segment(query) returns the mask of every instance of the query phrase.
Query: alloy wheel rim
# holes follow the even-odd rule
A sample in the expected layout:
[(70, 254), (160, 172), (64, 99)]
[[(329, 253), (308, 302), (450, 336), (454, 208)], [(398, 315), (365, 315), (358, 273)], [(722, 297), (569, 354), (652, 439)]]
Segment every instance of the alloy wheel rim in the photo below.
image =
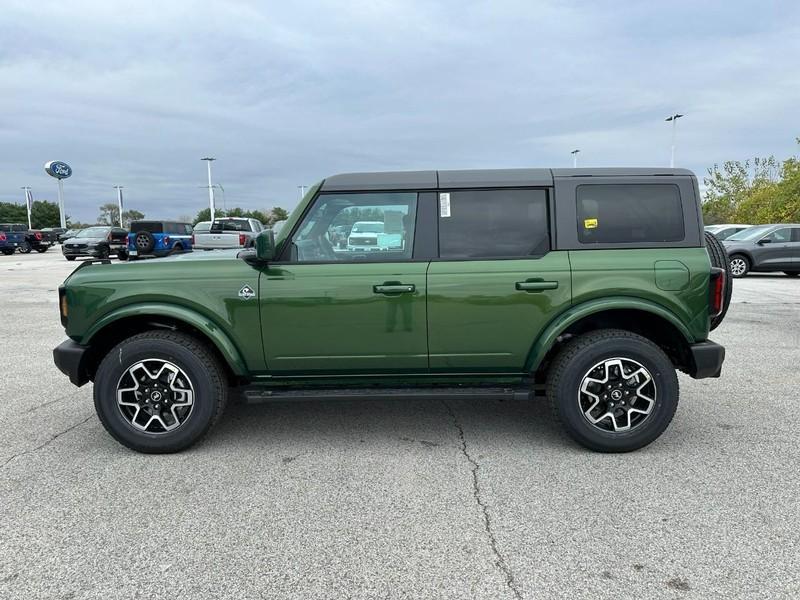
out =
[(582, 378), (578, 393), (578, 405), (585, 419), (594, 427), (608, 433), (619, 433), (628, 432), (641, 426), (650, 416), (656, 403), (657, 390), (653, 375), (642, 364), (629, 358), (614, 357), (600, 361), (590, 368)]
[(165, 434), (173, 431), (185, 423), (190, 417), (193, 411), (195, 397), (192, 382), (183, 370), (172, 362), (161, 359), (147, 359), (138, 362), (125, 370), (118, 382), (116, 389), (116, 399), (118, 408), (122, 416), (134, 429), (151, 434)]
[(740, 258), (735, 258), (730, 261), (731, 274), (736, 275), (741, 275), (745, 272), (746, 266), (745, 261)]

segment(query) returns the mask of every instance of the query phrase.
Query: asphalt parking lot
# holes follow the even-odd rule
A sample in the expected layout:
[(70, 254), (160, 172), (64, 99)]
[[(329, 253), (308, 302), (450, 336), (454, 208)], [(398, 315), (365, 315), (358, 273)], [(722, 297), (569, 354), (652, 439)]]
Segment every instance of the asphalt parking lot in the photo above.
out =
[(179, 455), (145, 456), (128, 451), (106, 434), (94, 414), (90, 385), (76, 389), (53, 367), (51, 349), (65, 338), (57, 315), (57, 286), (75, 265), (64, 260), (56, 247), (43, 255), (0, 257), (2, 348), (0, 355), (0, 598), (515, 598), (797, 598), (800, 594), (800, 422), (796, 417), (800, 393), (800, 280), (760, 274), (736, 281), (733, 303), (725, 323), (711, 337), (728, 347), (723, 379), (695, 381), (681, 376), (682, 398), (675, 420), (660, 441), (627, 456), (591, 454), (564, 438), (538, 402), (314, 402), (232, 406), (209, 439)]

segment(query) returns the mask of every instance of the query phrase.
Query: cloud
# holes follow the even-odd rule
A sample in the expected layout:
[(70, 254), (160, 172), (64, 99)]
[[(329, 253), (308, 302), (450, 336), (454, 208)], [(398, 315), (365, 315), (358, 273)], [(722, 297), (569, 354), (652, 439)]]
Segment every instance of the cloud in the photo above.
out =
[(340, 171), (430, 168), (569, 165), (571, 149), (581, 148), (581, 165), (660, 165), (669, 162), (670, 131), (663, 117), (677, 110), (687, 115), (678, 123), (678, 163), (702, 174), (712, 163), (759, 154), (792, 154), (799, 133), (800, 78), (793, 76), (800, 53), (800, 7), (797, 3), (711, 2), (707, 3), (551, 2), (421, 2), (380, 0), (342, 3), (182, 2), (10, 2), (0, 22), (0, 199), (19, 200), (21, 185), (33, 185), (36, 197), (55, 198), (55, 182), (44, 174), (42, 163), (53, 158), (68, 161), (76, 173), (65, 184), (67, 212), (82, 220), (93, 220), (101, 203), (114, 200), (113, 184), (126, 186), (126, 205), (162, 219), (194, 213), (207, 204), (203, 155), (215, 155), (214, 180), (225, 186), (227, 204), (253, 208), (295, 205), (298, 187)]

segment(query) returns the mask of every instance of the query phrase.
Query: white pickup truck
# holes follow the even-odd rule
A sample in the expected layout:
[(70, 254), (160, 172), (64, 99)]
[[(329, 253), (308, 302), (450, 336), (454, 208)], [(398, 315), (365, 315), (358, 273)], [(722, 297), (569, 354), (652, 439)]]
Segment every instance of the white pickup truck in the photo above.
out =
[(193, 249), (200, 250), (243, 248), (253, 247), (258, 233), (266, 229), (260, 221), (251, 218), (229, 217), (216, 218), (212, 223), (204, 222), (198, 223), (195, 227), (193, 235)]

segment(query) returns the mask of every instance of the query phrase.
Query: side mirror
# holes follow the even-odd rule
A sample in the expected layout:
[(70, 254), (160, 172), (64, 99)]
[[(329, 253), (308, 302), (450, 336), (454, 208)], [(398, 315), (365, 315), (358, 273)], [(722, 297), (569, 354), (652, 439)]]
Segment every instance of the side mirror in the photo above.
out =
[(769, 238), (763, 238), (757, 242), (760, 245), (771, 243), (773, 241)]
[(275, 241), (273, 229), (268, 229), (259, 233), (256, 239), (256, 257), (259, 262), (267, 262), (273, 260), (275, 256)]

